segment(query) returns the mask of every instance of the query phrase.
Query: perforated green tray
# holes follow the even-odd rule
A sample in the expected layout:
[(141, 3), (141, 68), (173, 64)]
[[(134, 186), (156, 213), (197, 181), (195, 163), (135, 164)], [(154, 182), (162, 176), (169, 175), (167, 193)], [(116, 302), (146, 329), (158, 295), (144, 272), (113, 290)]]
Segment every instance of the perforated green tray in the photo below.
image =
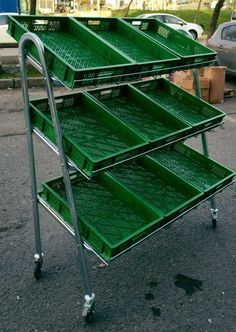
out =
[(167, 49), (173, 52), (178, 56), (182, 58), (181, 64), (195, 64), (203, 62), (210, 62), (214, 60), (216, 56), (216, 52), (199, 43), (177, 31), (173, 29), (167, 25), (155, 19), (124, 18), (126, 19), (123, 19), (137, 29), (141, 31), (147, 36), (153, 40), (154, 40)]
[(165, 79), (155, 79), (157, 80), (152, 80), (140, 82), (131, 85), (135, 87), (144, 93), (152, 100), (159, 105), (172, 114), (178, 117), (183, 121), (193, 127), (193, 132), (211, 127), (217, 125), (221, 123), (225, 115), (225, 113), (215, 107), (211, 105), (199, 98), (194, 96), (171, 82)]
[[(89, 181), (77, 174), (71, 176), (72, 187), (79, 224), (80, 231), (85, 241), (107, 262), (145, 237), (157, 229), (163, 220), (161, 214), (128, 190), (118, 183), (107, 174), (104, 173), (95, 178), (96, 180)], [(47, 182), (43, 184), (43, 190), (40, 196), (68, 225), (72, 226), (72, 223), (66, 195), (64, 183), (62, 178), (58, 178)]]
[[(9, 21), (8, 32), (15, 40), (19, 41), (22, 35), (26, 32), (32, 32), (38, 35), (42, 42), (45, 48), (45, 56), (47, 65), (50, 73), (60, 81), (64, 83), (67, 87), (72, 88), (86, 84), (86, 85), (98, 83), (97, 79), (100, 79), (102, 83), (106, 83), (106, 76), (108, 82), (118, 81), (114, 76), (119, 75), (119, 81), (124, 80), (126, 75), (134, 71), (134, 63), (123, 54), (119, 53), (93, 34), (81, 24), (77, 23), (68, 17), (48, 16), (10, 16)], [(34, 60), (39, 60), (37, 49), (30, 41), (26, 46), (27, 52)]]
[[(60, 96), (55, 98), (56, 105), (63, 138), (64, 150), (66, 154), (87, 176), (91, 176), (93, 172), (134, 156), (143, 151), (144, 147), (149, 142), (139, 135), (110, 113), (88, 95), (81, 93), (74, 93), (68, 95)], [(30, 102), (30, 107), (31, 121), (34, 127), (38, 129), (49, 141), (55, 144), (56, 142), (50, 111), (47, 98), (43, 99), (38, 99)]]
[(161, 149), (150, 154), (150, 157), (164, 167), (196, 187), (200, 190), (203, 191), (205, 196), (209, 196), (231, 182), (235, 176), (235, 172), (207, 157), (186, 145), (181, 143), (179, 143), (169, 147)]
[(147, 147), (147, 148), (159, 146), (185, 136), (191, 131), (191, 127), (168, 112), (162, 107), (155, 103), (138, 90), (133, 87), (128, 85), (126, 85), (119, 87), (115, 87), (103, 89), (98, 89), (88, 93), (101, 102), (101, 105), (105, 106), (107, 110), (141, 135), (151, 143)]
[(151, 70), (154, 74), (155, 70), (172, 67), (180, 63), (179, 62), (180, 58), (170, 50), (168, 50), (161, 45), (148, 38), (130, 25), (124, 21), (116, 18), (89, 18), (73, 17), (74, 20), (81, 23), (94, 33), (94, 35), (98, 36), (109, 45), (113, 46), (117, 50), (122, 54), (129, 58), (133, 62), (137, 63), (137, 71), (146, 71)]
[(150, 204), (164, 215), (167, 220), (169, 220), (179, 215), (200, 201), (202, 197), (202, 192), (195, 187), (189, 184), (182, 179), (160, 165), (150, 158), (148, 156), (139, 158), (132, 162), (116, 166), (109, 174), (118, 181), (141, 198), (142, 200)]

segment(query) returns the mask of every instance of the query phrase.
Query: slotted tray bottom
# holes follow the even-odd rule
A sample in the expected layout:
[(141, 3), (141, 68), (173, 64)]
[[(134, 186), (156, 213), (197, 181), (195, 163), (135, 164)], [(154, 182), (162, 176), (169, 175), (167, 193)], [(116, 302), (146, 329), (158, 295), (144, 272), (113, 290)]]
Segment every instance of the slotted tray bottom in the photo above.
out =
[(177, 188), (171, 185), (166, 183), (165, 179), (158, 177), (158, 174), (153, 172), (137, 162), (133, 162), (120, 165), (114, 168), (111, 174), (129, 189), (148, 201), (148, 202), (152, 204), (160, 211), (165, 215), (171, 213), (172, 210), (176, 210), (180, 206), (189, 200), (189, 196), (182, 192)]
[(146, 33), (145, 34), (159, 42), (163, 45), (164, 45), (168, 48), (169, 48), (182, 56), (185, 56), (194, 55), (193, 52), (193, 48), (191, 48), (191, 51), (187, 45), (185, 45), (185, 47), (179, 44), (171, 42), (169, 39), (162, 36), (155, 31), (146, 30), (142, 32)]
[(77, 70), (79, 69), (88, 68), (100, 67), (110, 65), (106, 60), (95, 53), (89, 48), (79, 41), (79, 39), (74, 37), (70, 34), (59, 31), (60, 32), (52, 32), (48, 33), (42, 32), (37, 32), (37, 34), (44, 43), (46, 45), (54, 52), (59, 56), (65, 61), (67, 62)]
[(129, 100), (125, 97), (119, 96), (119, 98), (114, 98), (103, 100), (102, 103), (108, 107), (109, 111), (130, 125), (151, 140), (160, 138), (173, 132), (173, 128), (167, 127), (162, 121), (158, 120), (150, 114), (146, 112), (136, 103)]
[(118, 33), (114, 31), (97, 31), (96, 33), (116, 47), (120, 50), (126, 54), (131, 58), (137, 62), (155, 61), (157, 60), (156, 56), (153, 55), (136, 46), (136, 45)]
[[(147, 222), (135, 213), (132, 209), (128, 208), (125, 204), (115, 197), (100, 184), (93, 181), (79, 181), (72, 184), (73, 195), (77, 211), (81, 218), (86, 219), (90, 225), (91, 225), (101, 234), (108, 239), (111, 244), (115, 244), (141, 228), (146, 226)], [(66, 200), (66, 192), (64, 186), (53, 187), (53, 190)]]
[(158, 104), (174, 115), (181, 117), (184, 120), (193, 125), (203, 121), (208, 120), (209, 116), (201, 114), (200, 112), (191, 108), (191, 105), (187, 105), (183, 103), (179, 100), (174, 97), (169, 93), (166, 91), (160, 89), (156, 89), (156, 90), (145, 91), (145, 94), (149, 96), (152, 100), (158, 102)]
[[(211, 171), (206, 163), (205, 168), (197, 162), (170, 147), (158, 150), (158, 152), (156, 151), (150, 155), (153, 159), (193, 185), (204, 191), (216, 185), (224, 180), (224, 176), (216, 174)], [(208, 162), (210, 165), (210, 160)], [(233, 177), (233, 171), (232, 174)]]
[[(77, 106), (75, 109), (73, 107), (69, 107), (65, 109), (58, 112), (59, 119), (62, 131), (68, 135), (76, 143), (80, 146), (84, 148), (93, 158), (100, 159), (109, 156), (114, 153), (119, 151), (124, 150), (130, 146), (123, 141), (104, 125), (99, 122), (94, 115), (89, 112), (85, 111)], [(51, 119), (51, 117), (48, 113), (47, 116)]]

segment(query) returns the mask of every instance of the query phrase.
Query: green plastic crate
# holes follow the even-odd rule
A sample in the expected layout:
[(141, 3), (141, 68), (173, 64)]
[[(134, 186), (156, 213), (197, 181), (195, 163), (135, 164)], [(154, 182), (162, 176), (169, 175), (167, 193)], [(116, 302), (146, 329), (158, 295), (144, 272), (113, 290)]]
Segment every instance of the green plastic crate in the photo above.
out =
[(151, 143), (147, 147), (148, 149), (162, 145), (186, 136), (192, 129), (191, 127), (168, 112), (162, 107), (148, 98), (141, 92), (130, 85), (124, 85), (120, 87), (105, 88), (88, 92), (101, 103), (101, 105), (106, 107), (108, 111), (121, 120), (127, 125), (137, 132)]
[[(134, 70), (134, 64), (125, 55), (118, 52), (93, 34), (81, 24), (78, 24), (68, 17), (28, 16), (10, 16), (9, 21), (8, 33), (16, 40), (19, 41), (21, 36), (26, 32), (32, 32), (38, 35), (42, 42), (45, 48), (45, 57), (48, 68), (51, 74), (68, 87), (71, 88), (85, 84), (93, 84), (98, 83), (96, 79), (100, 79), (102, 83), (108, 82), (117, 81), (116, 75), (124, 75), (128, 74)], [(39, 60), (37, 49), (31, 42), (27, 42), (27, 53), (36, 60)], [(119, 80), (123, 79), (120, 76)]]
[[(71, 180), (73, 193), (80, 231), (84, 240), (107, 262), (150, 234), (158, 228), (163, 219), (161, 214), (121, 185), (107, 174), (104, 173), (95, 178), (97, 180), (88, 181), (78, 174), (72, 175)], [(71, 218), (64, 185), (63, 178), (59, 178), (47, 182), (43, 184), (43, 190), (40, 194), (41, 198), (69, 225), (72, 226)]]
[(182, 214), (183, 212), (192, 207), (201, 201), (203, 194), (200, 190), (185, 181), (176, 175), (166, 169), (147, 156), (136, 159), (135, 161), (116, 166), (109, 174), (132, 192), (139, 196), (141, 200), (147, 202), (150, 204), (164, 215), (167, 221)]
[(231, 182), (235, 176), (235, 172), (222, 165), (191, 148), (186, 145), (181, 143), (174, 144), (175, 145), (161, 149), (150, 154), (151, 158), (167, 169), (171, 171), (186, 181), (203, 191), (206, 197), (212, 194)]
[[(122, 122), (110, 113), (89, 96), (83, 93), (74, 93), (55, 98), (56, 105), (63, 138), (63, 143), (66, 156), (70, 158), (86, 175), (91, 176), (93, 172), (128, 158), (130, 158), (140, 153), (148, 142), (142, 137), (129, 128)], [(44, 99), (38, 99), (30, 102), (30, 112), (32, 124), (46, 137), (53, 143), (56, 143), (54, 130), (47, 98)]]
[(150, 70), (153, 73), (161, 69), (168, 68), (178, 65), (180, 58), (169, 50), (168, 50), (161, 45), (148, 38), (130, 25), (124, 21), (117, 18), (87, 18), (73, 17), (74, 20), (81, 23), (85, 26), (97, 36), (101, 37), (101, 39), (118, 50), (124, 55), (130, 59), (130, 61), (137, 63), (137, 72), (146, 71), (146, 76)]
[(225, 115), (225, 113), (215, 107), (182, 89), (173, 83), (165, 79), (155, 79), (157, 80), (142, 81), (142, 82), (131, 84), (135, 87), (140, 90), (159, 105), (172, 114), (178, 117), (183, 121), (193, 127), (193, 132), (203, 130), (221, 123)]
[(137, 29), (141, 31), (147, 36), (175, 54), (182, 59), (181, 65), (205, 63), (210, 62), (214, 60), (216, 56), (216, 52), (203, 45), (184, 35), (180, 32), (175, 30), (167, 25), (155, 19), (124, 18), (124, 20), (130, 24)]

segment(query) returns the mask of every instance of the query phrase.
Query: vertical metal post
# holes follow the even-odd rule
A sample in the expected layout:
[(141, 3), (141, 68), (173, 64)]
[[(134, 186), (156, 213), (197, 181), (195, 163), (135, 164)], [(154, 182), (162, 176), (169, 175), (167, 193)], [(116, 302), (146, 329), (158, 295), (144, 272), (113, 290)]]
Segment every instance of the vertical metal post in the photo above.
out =
[(26, 58), (24, 52), (24, 45), (21, 41), (19, 44), (19, 60), (21, 80), (23, 93), (24, 107), (24, 113), (26, 126), (26, 130), (28, 151), (30, 172), (31, 183), (31, 187), (32, 203), (34, 224), (36, 252), (34, 256), (35, 262), (39, 262), (42, 266), (43, 255), (42, 250), (40, 230), (39, 215), (37, 197), (37, 185), (35, 165), (34, 147), (33, 145), (32, 128), (30, 119), (29, 108), (29, 101), (28, 84), (26, 74)]
[(37, 199), (35, 164), (32, 137), (32, 130), (30, 121), (29, 106), (29, 98), (27, 80), (25, 72), (26, 62), (26, 57), (24, 53), (25, 44), (29, 41), (33, 42), (37, 48), (39, 56), (46, 87), (49, 105), (53, 123), (60, 160), (61, 167), (64, 179), (67, 198), (72, 219), (77, 249), (80, 256), (80, 260), (84, 281), (86, 294), (85, 299), (86, 301), (84, 307), (83, 315), (86, 316), (90, 311), (94, 301), (94, 295), (92, 292), (87, 267), (83, 242), (80, 232), (77, 217), (73, 196), (69, 173), (69, 168), (63, 147), (61, 131), (52, 87), (51, 84), (51, 80), (47, 68), (44, 55), (44, 48), (38, 36), (32, 33), (26, 33), (21, 38), (19, 45), (19, 51), (21, 74), (23, 89), (23, 93), (25, 105), (25, 115), (27, 128), (30, 128), (30, 132), (27, 136), (28, 142), (30, 160), (32, 192), (35, 213), (34, 216), (36, 245), (41, 248), (40, 232)]
[[(199, 80), (199, 74), (197, 69), (193, 69), (193, 73), (194, 85), (195, 95), (200, 98), (201, 98), (201, 92)], [(214, 221), (217, 221), (218, 219), (218, 210), (216, 207), (215, 199), (213, 196), (211, 199), (210, 197), (211, 210), (211, 214), (213, 222), (213, 225), (215, 225)], [(208, 148), (207, 137), (205, 132), (204, 131), (201, 135), (203, 151), (204, 155), (206, 155), (208, 158), (209, 156), (209, 152)]]

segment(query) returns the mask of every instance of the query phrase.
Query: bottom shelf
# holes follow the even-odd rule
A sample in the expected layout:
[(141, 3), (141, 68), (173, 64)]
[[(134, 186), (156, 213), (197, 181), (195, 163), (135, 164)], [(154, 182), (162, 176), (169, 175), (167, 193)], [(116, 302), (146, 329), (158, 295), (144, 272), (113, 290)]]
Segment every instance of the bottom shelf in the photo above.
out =
[[(182, 215), (227, 186), (233, 181), (234, 172), (180, 143), (173, 149), (162, 149), (151, 157), (142, 157), (132, 162), (117, 166), (110, 172), (100, 174), (90, 181), (78, 173), (71, 174), (71, 181), (73, 193), (81, 235), (87, 247), (93, 250), (101, 259), (107, 263)], [(62, 177), (43, 183), (43, 190), (38, 196), (41, 203), (73, 234), (73, 229), (63, 179)], [(173, 167), (168, 169), (158, 162), (165, 160), (164, 156), (170, 155), (178, 154), (178, 163), (183, 163), (183, 167)], [(183, 173), (178, 172), (182, 169), (193, 178), (198, 179), (189, 184), (190, 177), (183, 177)], [(204, 187), (198, 184), (204, 183)]]

